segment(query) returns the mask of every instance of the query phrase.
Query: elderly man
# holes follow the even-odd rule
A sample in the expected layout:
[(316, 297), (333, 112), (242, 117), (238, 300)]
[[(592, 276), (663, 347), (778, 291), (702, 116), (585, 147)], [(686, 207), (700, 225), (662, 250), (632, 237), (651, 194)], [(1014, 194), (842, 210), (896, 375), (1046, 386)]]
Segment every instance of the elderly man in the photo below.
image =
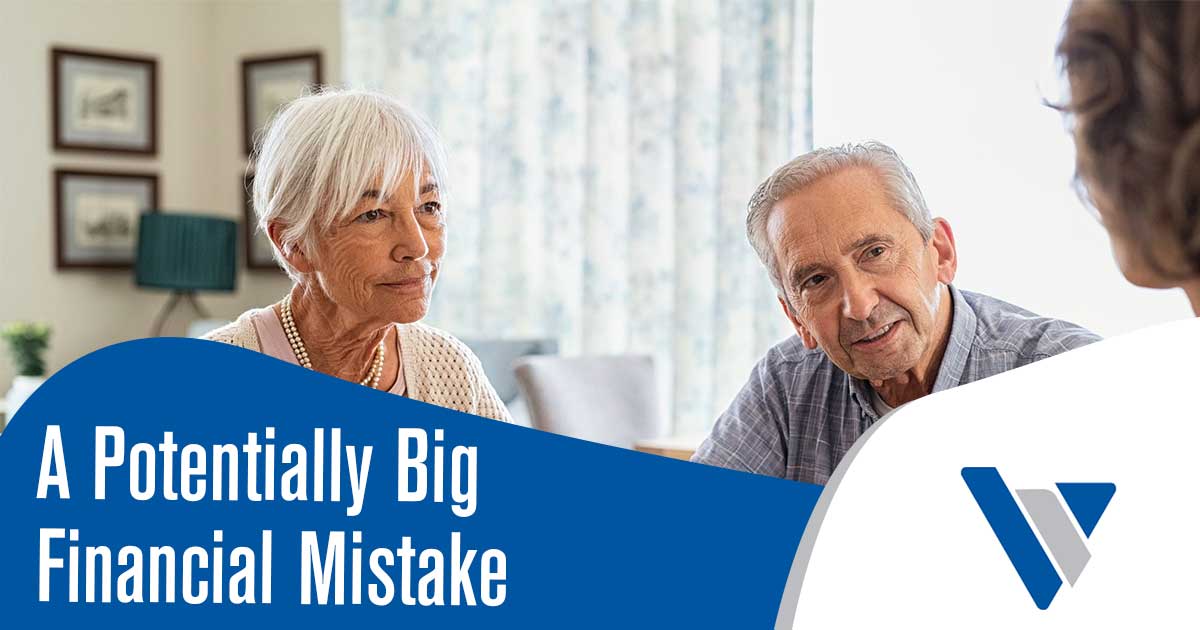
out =
[(747, 236), (777, 287), (779, 303), (798, 334), (771, 348), (693, 457), (693, 461), (823, 485), (851, 446), (874, 422), (898, 406), (923, 396), (1000, 373), (1099, 340), (1095, 334), (1073, 324), (1040, 316), (992, 297), (961, 291), (952, 285), (958, 263), (953, 233), (945, 219), (931, 217), (914, 177), (892, 149), (877, 142), (816, 150), (786, 163), (760, 185), (749, 203)]

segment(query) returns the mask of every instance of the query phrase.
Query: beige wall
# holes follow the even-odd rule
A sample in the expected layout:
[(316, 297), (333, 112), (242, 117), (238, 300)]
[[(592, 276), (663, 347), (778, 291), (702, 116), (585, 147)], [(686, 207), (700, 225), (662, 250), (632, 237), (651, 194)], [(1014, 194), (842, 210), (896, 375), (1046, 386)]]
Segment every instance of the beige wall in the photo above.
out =
[[(6, 88), (0, 103), (0, 315), (0, 321), (29, 320), (48, 322), (54, 329), (47, 365), (52, 372), (87, 352), (114, 342), (146, 336), (167, 294), (136, 289), (129, 271), (56, 271), (54, 259), (52, 209), (52, 169), (70, 167), (158, 172), (162, 208), (241, 218), (240, 177), (246, 165), (241, 142), (241, 56), (314, 48), (323, 51), (324, 77), (329, 84), (340, 81), (340, 9), (337, 0), (205, 0), (183, 1), (139, 0), (0, 0), (0, 84)], [(49, 53), (52, 44), (157, 56), (159, 77), (159, 154), (152, 158), (113, 157), (88, 153), (53, 151), (50, 138)], [(281, 272), (247, 272), (242, 265), (235, 294), (204, 294), (200, 299), (215, 317), (232, 318), (245, 309), (276, 300), (289, 286)], [(12, 379), (12, 363), (0, 355), (0, 397)]]

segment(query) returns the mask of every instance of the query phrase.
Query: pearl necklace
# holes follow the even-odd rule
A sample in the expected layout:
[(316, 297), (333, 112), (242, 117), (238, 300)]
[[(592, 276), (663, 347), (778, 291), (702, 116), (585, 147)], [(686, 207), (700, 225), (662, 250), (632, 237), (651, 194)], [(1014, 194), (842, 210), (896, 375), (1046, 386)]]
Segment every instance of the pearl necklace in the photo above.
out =
[[(312, 371), (312, 364), (294, 321), (291, 308), (290, 294), (281, 304), (282, 322), (285, 333), (299, 364)], [(382, 375), (385, 352), (386, 333), (384, 338), (379, 344), (374, 354), (370, 370), (365, 378), (360, 381), (360, 385), (367, 386), (377, 390)]]

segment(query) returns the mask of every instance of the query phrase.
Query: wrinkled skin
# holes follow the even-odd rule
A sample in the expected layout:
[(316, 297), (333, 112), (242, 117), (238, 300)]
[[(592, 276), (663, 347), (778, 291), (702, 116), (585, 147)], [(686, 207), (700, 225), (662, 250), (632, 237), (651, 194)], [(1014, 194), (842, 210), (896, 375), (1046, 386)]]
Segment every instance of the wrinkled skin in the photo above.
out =
[[(784, 293), (779, 302), (807, 348), (820, 348), (838, 367), (854, 377), (867, 380), (890, 406), (897, 406), (931, 392), (948, 337), (953, 308), (947, 285), (954, 279), (957, 263), (954, 239), (948, 222), (936, 218), (933, 236), (926, 243), (910, 221), (890, 203), (875, 171), (855, 166), (826, 176), (774, 205), (766, 227), (781, 277)], [(866, 339), (887, 329), (885, 335), (873, 341)]]
[(445, 218), (436, 184), (427, 177), (418, 189), (411, 174), (390, 192), (366, 191), (351, 216), (317, 237), (310, 251), (299, 245), (281, 245), (282, 225), (269, 225), (269, 234), (288, 260), (304, 277), (291, 291), (293, 315), (315, 370), (356, 382), (368, 373), (378, 343), (385, 341), (385, 363), (379, 388), (387, 390), (403, 375), (394, 324), (416, 322), (426, 314), (445, 249)]

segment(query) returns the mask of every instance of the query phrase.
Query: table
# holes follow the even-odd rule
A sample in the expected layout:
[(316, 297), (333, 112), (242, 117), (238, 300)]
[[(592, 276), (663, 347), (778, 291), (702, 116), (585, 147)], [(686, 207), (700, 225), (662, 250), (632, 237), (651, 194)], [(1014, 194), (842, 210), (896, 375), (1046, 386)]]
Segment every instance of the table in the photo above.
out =
[(637, 440), (634, 444), (634, 450), (641, 452), (659, 455), (687, 461), (707, 436), (703, 435), (684, 435), (650, 439)]

